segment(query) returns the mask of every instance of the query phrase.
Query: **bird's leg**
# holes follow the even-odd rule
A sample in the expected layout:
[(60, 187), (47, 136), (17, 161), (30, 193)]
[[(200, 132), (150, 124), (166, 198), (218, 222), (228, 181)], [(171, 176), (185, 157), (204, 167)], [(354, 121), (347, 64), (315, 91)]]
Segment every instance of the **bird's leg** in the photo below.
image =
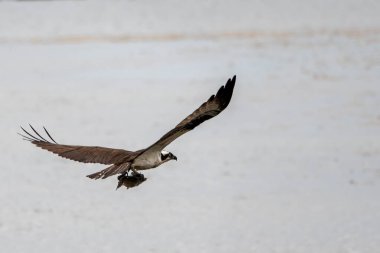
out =
[(142, 175), (140, 172), (139, 174), (135, 168), (131, 168), (132, 172), (133, 172), (132, 175), (134, 176), (138, 176)]
[(135, 168), (131, 168), (132, 172), (131, 176), (135, 177), (133, 178), (138, 178), (140, 180), (145, 178), (143, 174), (138, 172), (137, 171)]

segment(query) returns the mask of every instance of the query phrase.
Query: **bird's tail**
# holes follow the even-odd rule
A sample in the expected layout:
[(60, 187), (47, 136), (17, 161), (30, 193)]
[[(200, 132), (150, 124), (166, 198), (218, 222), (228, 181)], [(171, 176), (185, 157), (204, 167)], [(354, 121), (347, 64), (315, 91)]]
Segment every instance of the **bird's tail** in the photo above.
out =
[(92, 179), (104, 179), (110, 176), (125, 172), (126, 171), (128, 171), (130, 166), (130, 163), (123, 163), (125, 164), (113, 165), (102, 170), (98, 172), (88, 175), (86, 176)]
[(116, 166), (114, 165), (111, 166), (106, 168), (98, 172), (88, 175), (86, 176), (92, 179), (100, 179), (100, 178), (104, 179), (108, 177), (107, 174), (111, 172)]

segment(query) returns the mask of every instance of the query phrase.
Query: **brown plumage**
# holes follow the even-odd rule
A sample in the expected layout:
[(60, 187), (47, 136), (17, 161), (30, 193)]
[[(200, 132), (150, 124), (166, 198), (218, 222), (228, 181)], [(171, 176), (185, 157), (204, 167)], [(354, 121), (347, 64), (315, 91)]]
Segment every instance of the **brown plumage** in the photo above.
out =
[[(112, 165), (105, 169), (87, 176), (93, 179), (106, 178), (113, 175), (120, 174), (123, 176), (119, 179), (119, 185), (128, 184), (133, 185), (134, 183), (139, 184), (145, 180), (140, 181), (141, 177), (137, 175), (136, 170), (140, 170), (154, 168), (169, 160), (177, 158), (171, 154), (167, 160), (163, 161), (156, 157), (162, 157), (161, 153), (164, 148), (176, 139), (185, 133), (193, 129), (205, 121), (216, 116), (227, 107), (231, 99), (235, 84), (236, 76), (228, 80), (225, 86), (221, 86), (217, 93), (213, 95), (197, 109), (183, 120), (173, 129), (160, 138), (159, 140), (147, 148), (136, 151), (129, 151), (121, 149), (117, 149), (94, 146), (65, 145), (59, 144), (53, 139), (48, 131), (44, 128), (45, 132), (50, 140), (46, 139), (42, 136), (30, 125), (31, 130), (34, 132), (34, 135), (21, 127), (24, 133), (20, 135), (26, 140), (41, 148), (49, 151), (67, 159), (85, 163), (98, 163), (108, 165)], [(123, 178), (130, 170), (134, 170), (134, 177), (127, 178)]]

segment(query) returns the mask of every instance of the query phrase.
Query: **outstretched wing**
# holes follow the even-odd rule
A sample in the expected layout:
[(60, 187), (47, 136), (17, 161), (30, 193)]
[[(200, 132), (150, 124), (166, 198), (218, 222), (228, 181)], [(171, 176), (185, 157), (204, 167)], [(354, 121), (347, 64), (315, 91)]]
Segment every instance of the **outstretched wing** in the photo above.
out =
[(205, 121), (210, 119), (214, 117), (224, 110), (228, 105), (231, 99), (233, 92), (236, 80), (236, 76), (232, 77), (234, 78), (228, 80), (225, 86), (221, 86), (221, 87), (215, 95), (213, 95), (197, 109), (191, 114), (183, 120), (173, 129), (167, 133), (156, 142), (145, 150), (144, 154), (160, 150), (164, 148), (177, 138), (189, 131), (193, 129)]
[(64, 158), (80, 162), (87, 163), (113, 164), (117, 164), (129, 161), (130, 159), (134, 159), (139, 153), (120, 149), (115, 149), (102, 147), (92, 146), (62, 145), (57, 143), (51, 136), (44, 126), (44, 130), (51, 141), (47, 140), (42, 136), (30, 125), (31, 128), (36, 135), (30, 133), (21, 127), (25, 134), (19, 134), (26, 140), (36, 145), (36, 146), (54, 153)]

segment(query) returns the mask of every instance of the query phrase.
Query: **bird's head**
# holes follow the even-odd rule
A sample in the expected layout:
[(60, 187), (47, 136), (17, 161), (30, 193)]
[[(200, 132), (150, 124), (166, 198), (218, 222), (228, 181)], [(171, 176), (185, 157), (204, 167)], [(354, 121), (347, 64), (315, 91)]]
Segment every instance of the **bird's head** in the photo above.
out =
[(177, 162), (177, 157), (170, 152), (164, 150), (162, 151), (161, 152), (161, 160), (163, 161), (176, 160)]

